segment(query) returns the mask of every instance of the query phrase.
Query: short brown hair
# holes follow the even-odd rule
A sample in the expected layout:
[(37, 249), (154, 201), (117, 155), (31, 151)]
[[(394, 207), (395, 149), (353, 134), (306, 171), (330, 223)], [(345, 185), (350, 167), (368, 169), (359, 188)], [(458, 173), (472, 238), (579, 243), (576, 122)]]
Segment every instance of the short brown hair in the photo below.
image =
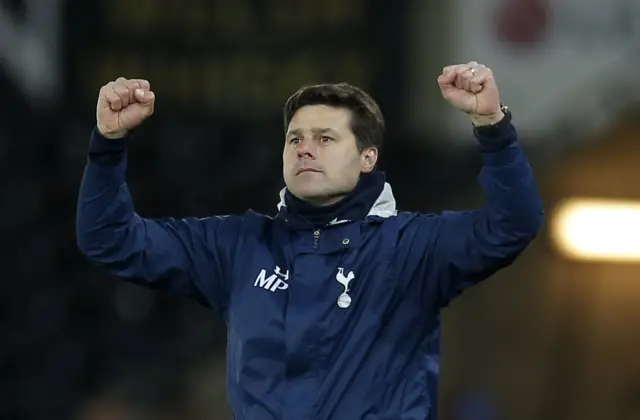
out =
[(286, 131), (294, 114), (302, 107), (312, 105), (324, 105), (351, 110), (351, 129), (355, 136), (358, 149), (362, 150), (370, 147), (382, 148), (385, 124), (381, 110), (373, 98), (363, 90), (355, 86), (345, 83), (331, 84), (327, 83), (302, 87), (287, 100), (284, 107), (284, 122)]

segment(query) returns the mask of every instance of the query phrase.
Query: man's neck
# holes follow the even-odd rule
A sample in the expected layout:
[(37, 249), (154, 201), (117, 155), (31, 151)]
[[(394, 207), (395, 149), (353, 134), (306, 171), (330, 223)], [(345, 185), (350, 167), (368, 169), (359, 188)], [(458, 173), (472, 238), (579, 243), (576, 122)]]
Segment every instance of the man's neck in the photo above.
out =
[(337, 196), (322, 197), (310, 198), (301, 199), (301, 200), (311, 205), (318, 207), (325, 207), (330, 206), (337, 203), (343, 199), (346, 195), (341, 195)]

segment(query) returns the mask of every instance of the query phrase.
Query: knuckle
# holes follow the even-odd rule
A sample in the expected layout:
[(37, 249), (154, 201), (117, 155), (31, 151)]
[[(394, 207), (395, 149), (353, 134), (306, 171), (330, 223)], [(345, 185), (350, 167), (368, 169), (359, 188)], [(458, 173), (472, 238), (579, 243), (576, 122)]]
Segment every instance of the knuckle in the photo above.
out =
[(120, 101), (120, 97), (116, 91), (112, 90), (109, 92), (108, 93), (108, 98), (113, 101)]
[(132, 79), (133, 84), (136, 88), (149, 89), (150, 87), (150, 85), (148, 81), (144, 79)]
[(121, 89), (127, 86), (125, 81), (116, 81), (114, 84), (115, 89)]
[(129, 91), (127, 87), (125, 86), (119, 86), (115, 91), (118, 97), (123, 100), (129, 96)]
[(104, 85), (100, 88), (100, 92), (104, 94), (105, 93), (106, 93), (110, 90), (111, 90), (113, 86), (113, 82), (108, 82), (108, 83)]

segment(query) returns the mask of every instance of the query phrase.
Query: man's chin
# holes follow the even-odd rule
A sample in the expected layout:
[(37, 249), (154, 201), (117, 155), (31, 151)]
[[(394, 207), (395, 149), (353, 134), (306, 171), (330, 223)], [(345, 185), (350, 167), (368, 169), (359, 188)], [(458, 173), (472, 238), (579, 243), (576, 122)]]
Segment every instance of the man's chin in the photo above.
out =
[(308, 203), (319, 206), (330, 205), (335, 203), (344, 197), (344, 193), (338, 193), (330, 191), (326, 189), (316, 188), (301, 188), (290, 192), (299, 199)]

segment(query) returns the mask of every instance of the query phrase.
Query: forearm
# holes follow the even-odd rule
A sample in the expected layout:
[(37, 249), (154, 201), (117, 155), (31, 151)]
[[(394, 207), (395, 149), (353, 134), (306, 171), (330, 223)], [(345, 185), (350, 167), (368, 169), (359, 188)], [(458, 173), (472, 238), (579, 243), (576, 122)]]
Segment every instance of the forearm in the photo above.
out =
[(126, 161), (126, 139), (110, 140), (104, 138), (95, 130), (91, 135), (88, 157), (80, 187), (77, 206), (76, 231), (78, 244), (83, 253), (90, 257), (98, 257), (100, 253), (110, 252), (110, 248), (118, 246), (118, 243), (124, 242), (135, 215), (132, 201), (125, 183)]
[(516, 237), (531, 238), (537, 234), (543, 222), (543, 206), (535, 182), (533, 171), (518, 140), (517, 131), (508, 118), (491, 127), (484, 127), (476, 128), (474, 132), (480, 144), (483, 164), (479, 178), (479, 182), (483, 190), (486, 202), (482, 212), (494, 234), (500, 234), (512, 239)]

